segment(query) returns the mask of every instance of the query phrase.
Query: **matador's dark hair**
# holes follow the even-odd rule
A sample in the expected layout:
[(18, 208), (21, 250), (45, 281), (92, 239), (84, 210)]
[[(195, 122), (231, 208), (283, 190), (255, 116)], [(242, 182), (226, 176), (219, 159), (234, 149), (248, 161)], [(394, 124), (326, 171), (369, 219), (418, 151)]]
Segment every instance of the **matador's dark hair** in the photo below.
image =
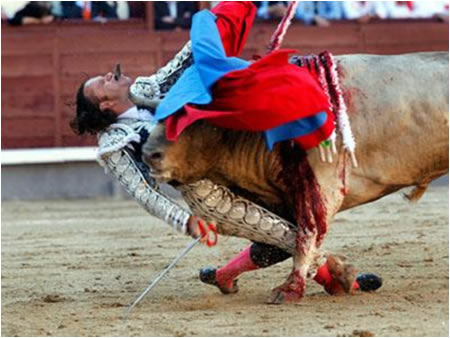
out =
[(99, 105), (92, 102), (84, 95), (84, 88), (86, 81), (84, 81), (79, 88), (76, 95), (76, 116), (70, 123), (71, 128), (76, 134), (81, 135), (85, 133), (95, 134), (101, 131), (113, 123), (117, 122), (117, 117), (115, 113), (110, 110), (100, 110)]

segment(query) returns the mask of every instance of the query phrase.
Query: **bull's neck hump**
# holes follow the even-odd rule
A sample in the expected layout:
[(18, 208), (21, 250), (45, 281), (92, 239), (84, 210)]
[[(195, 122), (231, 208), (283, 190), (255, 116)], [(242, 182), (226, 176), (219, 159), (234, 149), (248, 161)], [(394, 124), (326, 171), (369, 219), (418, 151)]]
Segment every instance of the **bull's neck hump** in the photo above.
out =
[(223, 158), (218, 165), (222, 174), (228, 181), (233, 182), (240, 187), (245, 189), (258, 195), (267, 203), (278, 203), (282, 197), (282, 189), (278, 181), (281, 167), (277, 150), (269, 151), (261, 134), (249, 133), (239, 133), (237, 138), (235, 138), (231, 141), (226, 143), (227, 153), (227, 158)]

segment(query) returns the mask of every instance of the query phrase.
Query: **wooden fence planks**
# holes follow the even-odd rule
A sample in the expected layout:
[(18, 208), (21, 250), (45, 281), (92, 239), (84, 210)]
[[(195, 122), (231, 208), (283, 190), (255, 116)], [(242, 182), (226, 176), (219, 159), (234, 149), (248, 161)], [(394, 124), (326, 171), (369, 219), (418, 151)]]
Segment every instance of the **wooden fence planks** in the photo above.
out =
[[(152, 32), (144, 21), (130, 21), (123, 22), (109, 22), (105, 24), (72, 22), (30, 27), (2, 27), (2, 103), (2, 149), (10, 148), (95, 145), (95, 137), (79, 137), (73, 134), (68, 125), (73, 116), (75, 92), (85, 77), (110, 72), (116, 63), (120, 62), (125, 73), (133, 78), (140, 75), (150, 75), (174, 56), (183, 46), (189, 38), (188, 32)], [(335, 54), (358, 53), (394, 54), (419, 51), (448, 50), (449, 24), (428, 20), (376, 21), (369, 24), (361, 24), (354, 22), (335, 22), (330, 28), (308, 27), (298, 23), (293, 23), (286, 36), (282, 47), (296, 49), (303, 54), (317, 53), (327, 49)], [(249, 58), (256, 54), (265, 55), (266, 47), (277, 23), (271, 22), (255, 22), (242, 57)]]

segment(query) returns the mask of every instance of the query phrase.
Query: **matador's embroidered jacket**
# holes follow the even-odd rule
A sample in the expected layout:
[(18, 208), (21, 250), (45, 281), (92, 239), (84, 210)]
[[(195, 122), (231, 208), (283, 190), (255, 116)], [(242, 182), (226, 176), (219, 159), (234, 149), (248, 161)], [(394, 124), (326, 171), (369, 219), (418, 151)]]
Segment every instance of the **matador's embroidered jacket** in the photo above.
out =
[(186, 234), (188, 220), (192, 213), (207, 220), (216, 220), (218, 232), (225, 235), (242, 237), (254, 241), (274, 245), (291, 253), (295, 250), (296, 227), (290, 223), (261, 207), (245, 199), (235, 195), (226, 187), (217, 185), (208, 180), (203, 180), (190, 185), (183, 186), (179, 189), (191, 210), (187, 210), (166, 196), (161, 191), (154, 179), (149, 176), (149, 168), (142, 160), (142, 147), (152, 130), (151, 115), (148, 110), (133, 108), (119, 116), (118, 123), (112, 125), (98, 135), (99, 144), (98, 157), (99, 162), (108, 172), (112, 173), (141, 206), (151, 214), (164, 221), (180, 232)]

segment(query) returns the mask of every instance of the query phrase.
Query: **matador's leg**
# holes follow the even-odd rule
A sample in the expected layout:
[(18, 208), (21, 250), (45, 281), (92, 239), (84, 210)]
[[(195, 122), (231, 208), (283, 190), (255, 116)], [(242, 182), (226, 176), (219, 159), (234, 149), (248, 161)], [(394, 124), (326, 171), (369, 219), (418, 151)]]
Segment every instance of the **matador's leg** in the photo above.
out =
[[(200, 270), (200, 278), (202, 282), (217, 286), (223, 294), (229, 294), (238, 292), (237, 279), (242, 273), (272, 266), (285, 260), (292, 256), (285, 251), (274, 246), (261, 243), (254, 243), (246, 248), (233, 258), (224, 266), (218, 269), (210, 268), (205, 268)], [(313, 279), (318, 283), (323, 286), (327, 293), (334, 295), (345, 292), (341, 284), (333, 275), (336, 268), (336, 263), (332, 260), (336, 257), (330, 255), (328, 260), (318, 268), (316, 273)], [(353, 285), (353, 290), (359, 290), (367, 292), (375, 291), (382, 286), (382, 279), (374, 274), (366, 273), (358, 275)]]
[[(285, 260), (295, 252), (296, 226), (254, 203), (235, 195), (227, 188), (207, 180), (203, 180), (193, 184), (180, 188), (186, 201), (195, 213), (207, 219), (216, 219), (219, 233), (246, 238), (255, 242), (236, 256), (221, 269), (202, 269), (199, 276), (203, 282), (218, 286), (223, 293), (236, 293), (237, 289), (236, 279), (241, 273), (267, 267)], [(343, 262), (335, 255), (318, 252), (312, 263), (307, 275), (323, 286), (328, 293), (335, 294), (341, 292), (345, 289), (360, 289), (366, 291), (372, 291), (378, 289), (381, 285), (381, 278), (370, 274), (357, 276), (357, 283), (352, 283), (356, 276), (352, 272), (352, 266)]]

